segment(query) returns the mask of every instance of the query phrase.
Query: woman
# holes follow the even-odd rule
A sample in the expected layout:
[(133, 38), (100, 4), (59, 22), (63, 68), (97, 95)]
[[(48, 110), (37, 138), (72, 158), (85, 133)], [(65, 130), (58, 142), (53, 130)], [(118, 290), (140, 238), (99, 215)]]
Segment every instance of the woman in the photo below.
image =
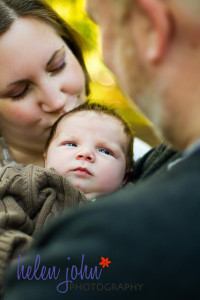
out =
[[(16, 162), (25, 165), (32, 164), (43, 167), (43, 148), (51, 127), (56, 119), (62, 114), (83, 103), (89, 92), (89, 78), (82, 55), (79, 35), (67, 24), (42, 0), (0, 0), (0, 137), (0, 168), (12, 162)], [(32, 242), (32, 236), (36, 236), (54, 215), (68, 207), (86, 201), (84, 195), (52, 170), (47, 170), (31, 165), (25, 168), (21, 168), (17, 165), (12, 167), (8, 167), (0, 172), (0, 211), (1, 215), (0, 220), (0, 298), (2, 293), (2, 289), (4, 269), (9, 262), (27, 249)]]
[(43, 161), (42, 154), (45, 141), (47, 138), (51, 127), (55, 120), (63, 113), (72, 109), (85, 101), (85, 97), (89, 92), (89, 77), (84, 62), (80, 46), (80, 39), (79, 35), (54, 12), (49, 5), (41, 0), (0, 0), (0, 7), (0, 113), (0, 133), (1, 137), (0, 148), (0, 166), (4, 166), (11, 162), (16, 162), (25, 165), (32, 163), (39, 166), (43, 166)]

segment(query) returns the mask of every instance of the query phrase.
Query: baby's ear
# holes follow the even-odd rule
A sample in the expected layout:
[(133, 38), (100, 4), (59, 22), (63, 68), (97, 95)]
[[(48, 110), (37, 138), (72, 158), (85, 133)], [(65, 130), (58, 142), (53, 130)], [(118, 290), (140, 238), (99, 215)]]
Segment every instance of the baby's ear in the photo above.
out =
[(129, 170), (128, 168), (125, 174), (124, 177), (122, 184), (122, 188), (124, 186), (131, 177), (133, 173), (133, 168), (129, 168)]

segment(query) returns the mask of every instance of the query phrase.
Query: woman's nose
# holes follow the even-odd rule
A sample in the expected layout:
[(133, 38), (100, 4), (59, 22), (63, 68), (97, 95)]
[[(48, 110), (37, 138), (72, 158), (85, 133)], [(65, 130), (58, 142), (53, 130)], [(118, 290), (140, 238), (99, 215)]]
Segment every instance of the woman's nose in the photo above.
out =
[(78, 154), (77, 152), (76, 159), (79, 160), (83, 160), (87, 161), (91, 163), (94, 163), (95, 159), (95, 157), (93, 153), (91, 152), (93, 151), (86, 151), (82, 150), (81, 152), (80, 150)]
[(59, 112), (63, 113), (66, 112), (65, 109), (67, 98), (66, 94), (61, 91), (58, 87), (47, 85), (49, 86), (45, 86), (41, 92), (39, 103), (40, 103), (40, 106), (43, 111), (48, 113)]

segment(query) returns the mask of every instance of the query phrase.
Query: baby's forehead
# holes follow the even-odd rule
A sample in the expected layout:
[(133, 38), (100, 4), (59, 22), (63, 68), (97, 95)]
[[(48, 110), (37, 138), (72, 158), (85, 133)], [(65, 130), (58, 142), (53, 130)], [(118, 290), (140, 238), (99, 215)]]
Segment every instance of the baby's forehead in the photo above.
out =
[(83, 110), (85, 111), (80, 111), (72, 113), (70, 113), (62, 118), (57, 127), (56, 134), (56, 136), (60, 135), (64, 132), (70, 131), (77, 132), (77, 133), (82, 132), (91, 128), (95, 131), (96, 128), (97, 132), (101, 131), (102, 129), (102, 137), (105, 134), (106, 137), (107, 133), (111, 132), (119, 137), (121, 137), (122, 140), (126, 141), (127, 137), (126, 133), (125, 135), (124, 125), (121, 120), (114, 116), (115, 115), (105, 113), (105, 112), (89, 110)]
[[(79, 111), (72, 113), (70, 113), (64, 117), (63, 118), (58, 125), (58, 127), (68, 123), (76, 122), (78, 119), (84, 119), (84, 122), (86, 122), (90, 123), (90, 125), (93, 125), (89, 122), (91, 122), (91, 118), (93, 122), (97, 121), (103, 124), (107, 119), (110, 123), (111, 122), (119, 124), (117, 125), (123, 128), (123, 125), (121, 121), (113, 115), (104, 112), (92, 110), (82, 110), (84, 111)], [(77, 122), (78, 123), (76, 124), (81, 126), (81, 122)]]
[(114, 116), (102, 111), (90, 110), (81, 110), (79, 111), (73, 112), (68, 114), (67, 116), (66, 114), (66, 118), (81, 117), (79, 118), (96, 117), (105, 118), (109, 117), (107, 118), (112, 118), (117, 119)]

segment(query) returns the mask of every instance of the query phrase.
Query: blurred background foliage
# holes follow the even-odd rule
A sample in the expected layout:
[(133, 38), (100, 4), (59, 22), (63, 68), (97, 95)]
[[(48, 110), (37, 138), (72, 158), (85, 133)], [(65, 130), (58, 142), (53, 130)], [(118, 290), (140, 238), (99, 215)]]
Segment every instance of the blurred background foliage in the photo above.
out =
[(99, 103), (112, 105), (124, 118), (126, 118), (131, 125), (135, 133), (135, 135), (152, 146), (154, 146), (160, 142), (155, 135), (151, 124), (139, 111), (132, 101), (125, 95), (121, 91), (114, 77), (104, 65), (102, 62), (99, 32), (99, 28), (88, 18), (84, 9), (85, 7), (85, 0), (46, 0), (67, 22), (83, 36), (86, 41), (86, 46), (84, 52), (86, 64), (91, 78), (91, 100)]

